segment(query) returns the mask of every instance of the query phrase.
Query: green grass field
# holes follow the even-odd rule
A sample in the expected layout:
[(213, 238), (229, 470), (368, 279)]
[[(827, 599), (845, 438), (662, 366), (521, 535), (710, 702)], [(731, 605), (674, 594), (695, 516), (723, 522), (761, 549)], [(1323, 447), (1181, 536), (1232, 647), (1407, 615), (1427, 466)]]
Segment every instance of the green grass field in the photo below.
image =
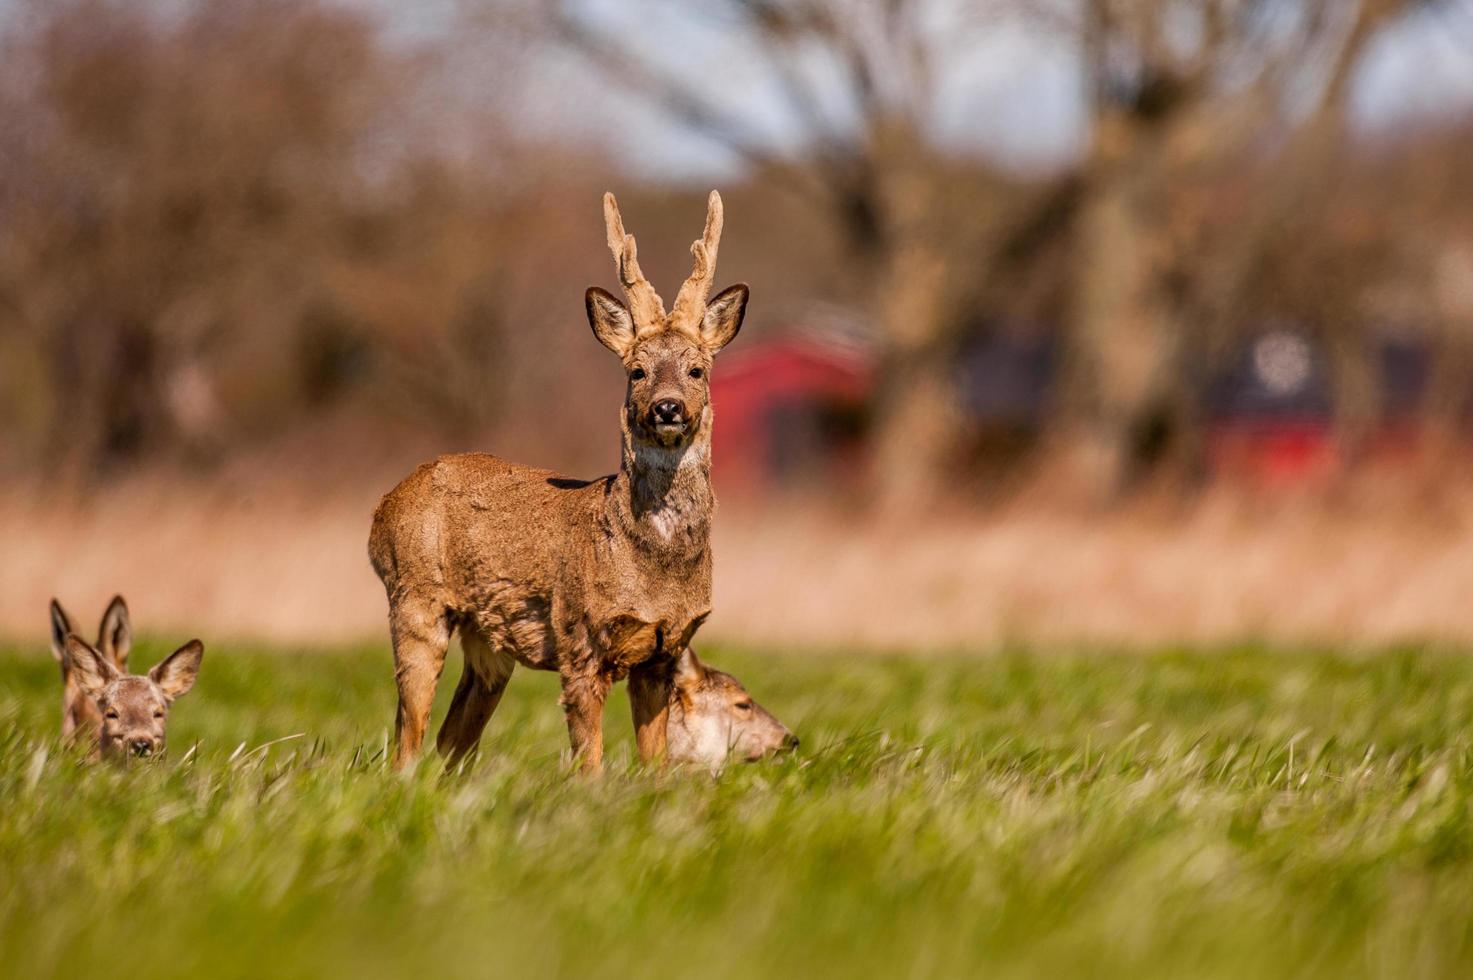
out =
[[(710, 776), (657, 776), (630, 767), (632, 737), (622, 690), (609, 705), (610, 772), (597, 782), (566, 775), (560, 759), (566, 739), (551, 675), (518, 673), (471, 773), (443, 780), (430, 764), (409, 779), (390, 775), (382, 762), (393, 698), (385, 649), (316, 653), (210, 650), (197, 689), (174, 707), (168, 757), (125, 770), (80, 764), (58, 746), (58, 674), (43, 647), (0, 650), (0, 973), (9, 976), (400, 976), (404, 975), (869, 976), (1467, 976), (1473, 969), (1473, 659), (1409, 650), (1350, 660), (1308, 651), (898, 658), (799, 657), (706, 650), (805, 738), (799, 757)], [(147, 643), (133, 654), (137, 670), (167, 651)], [(460, 666), (457, 652), (442, 687), (441, 708)]]

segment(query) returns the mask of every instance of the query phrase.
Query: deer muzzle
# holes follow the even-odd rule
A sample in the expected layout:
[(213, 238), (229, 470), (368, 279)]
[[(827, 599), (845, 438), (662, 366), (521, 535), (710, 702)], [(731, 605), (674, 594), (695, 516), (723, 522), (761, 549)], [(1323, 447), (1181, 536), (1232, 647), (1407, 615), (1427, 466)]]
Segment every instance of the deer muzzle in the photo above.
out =
[(646, 426), (662, 443), (669, 444), (683, 437), (689, 428), (690, 416), (684, 401), (674, 398), (658, 398), (649, 407), (646, 417)]
[(685, 406), (679, 400), (666, 398), (655, 402), (651, 406), (649, 415), (651, 424), (656, 426), (667, 425), (684, 425), (686, 415)]

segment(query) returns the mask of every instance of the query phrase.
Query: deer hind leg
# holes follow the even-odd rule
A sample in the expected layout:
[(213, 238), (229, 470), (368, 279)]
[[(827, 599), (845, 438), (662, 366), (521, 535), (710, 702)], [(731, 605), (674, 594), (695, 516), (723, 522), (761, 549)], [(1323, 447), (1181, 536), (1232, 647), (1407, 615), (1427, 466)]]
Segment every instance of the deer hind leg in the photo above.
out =
[(497, 707), (515, 666), (515, 660), (511, 655), (492, 646), (485, 636), (468, 622), (460, 627), (461, 644), (465, 654), (465, 667), (448, 712), (437, 737), (437, 749), (446, 759), (447, 768), (451, 768), (477, 750), (482, 733)]
[(668, 660), (660, 659), (653, 662), (648, 661), (632, 668), (628, 680), (628, 690), (640, 759), (647, 765), (661, 760), (666, 751), (668, 714), (673, 682), (673, 666)]
[(444, 607), (405, 599), (392, 605), (390, 617), (399, 700), (395, 731), (394, 769), (401, 770), (417, 758), (423, 742), (439, 678), (443, 668), (450, 635), (450, 629)]

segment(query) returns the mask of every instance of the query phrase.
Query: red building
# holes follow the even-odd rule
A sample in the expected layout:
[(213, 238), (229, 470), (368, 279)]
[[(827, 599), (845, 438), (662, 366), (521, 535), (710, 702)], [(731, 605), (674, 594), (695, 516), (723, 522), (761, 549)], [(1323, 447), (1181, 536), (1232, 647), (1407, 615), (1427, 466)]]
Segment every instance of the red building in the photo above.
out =
[(717, 484), (721, 491), (744, 492), (830, 479), (861, 464), (863, 422), (874, 378), (873, 356), (864, 346), (835, 333), (797, 332), (723, 354), (712, 378), (712, 404), (718, 418), (714, 435), (714, 464)]
[[(832, 484), (863, 466), (869, 412), (877, 379), (874, 350), (838, 331), (800, 330), (723, 354), (712, 377), (712, 404), (720, 420), (715, 428), (715, 471), (720, 491), (736, 493)], [(1316, 483), (1344, 467), (1336, 441), (1330, 364), (1325, 350), (1309, 330), (1293, 322), (1270, 321), (1253, 330), (1201, 393), (1207, 468), (1216, 476), (1279, 487)], [(998, 328), (994, 326), (963, 346), (956, 361), (959, 404), (973, 438), (967, 450), (979, 458), (1003, 460), (1019, 446), (1033, 447), (1050, 419), (1050, 397), (1059, 369), (1059, 355), (1049, 330)], [(1415, 450), (1430, 364), (1428, 350), (1417, 342), (1385, 338), (1378, 345), (1382, 417), (1372, 430), (1369, 453), (1377, 460), (1400, 461)]]
[[(1266, 325), (1242, 347), (1235, 362), (1219, 377), (1208, 399), (1207, 461), (1213, 473), (1272, 486), (1286, 486), (1317, 482), (1341, 470), (1345, 464), (1335, 437), (1335, 409), (1329, 356), (1306, 329), (1293, 324), (1274, 323)], [(1420, 428), (1420, 413), (1430, 371), (1430, 351), (1417, 341), (1386, 336), (1376, 342), (1377, 380), (1382, 412), (1372, 428), (1366, 450), (1370, 458), (1386, 462), (1404, 461), (1415, 454)]]

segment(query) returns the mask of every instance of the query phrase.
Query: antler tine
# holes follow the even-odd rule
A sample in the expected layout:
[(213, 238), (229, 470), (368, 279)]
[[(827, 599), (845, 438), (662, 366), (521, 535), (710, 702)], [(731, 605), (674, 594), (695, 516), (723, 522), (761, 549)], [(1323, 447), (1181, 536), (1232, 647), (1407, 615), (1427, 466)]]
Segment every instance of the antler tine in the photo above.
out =
[(718, 192), (713, 189), (708, 198), (708, 211), (703, 236), (691, 246), (694, 263), (693, 271), (679, 291), (674, 307), (677, 320), (683, 323), (697, 322), (704, 312), (706, 303), (714, 283), (714, 275), (724, 217), (722, 201)]
[(639, 268), (637, 257), (637, 249), (634, 236), (626, 233), (615, 197), (611, 192), (606, 192), (603, 199), (608, 245), (615, 259), (620, 284), (628, 302), (635, 324), (646, 329), (663, 323), (665, 316), (663, 301)]

